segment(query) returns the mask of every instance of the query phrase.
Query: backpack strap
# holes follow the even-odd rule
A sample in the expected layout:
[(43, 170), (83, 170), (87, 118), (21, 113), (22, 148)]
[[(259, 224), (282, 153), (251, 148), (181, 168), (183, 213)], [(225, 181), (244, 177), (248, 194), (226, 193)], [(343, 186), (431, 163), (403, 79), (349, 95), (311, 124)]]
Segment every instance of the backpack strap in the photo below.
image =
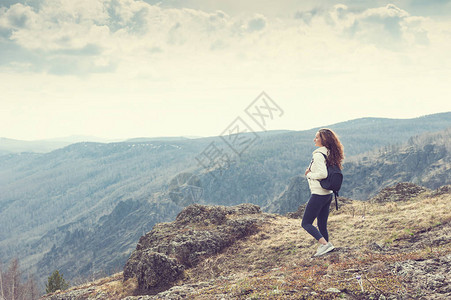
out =
[[(338, 209), (338, 202), (337, 197), (339, 196), (338, 191), (333, 191), (335, 200), (336, 208), (337, 211)], [(326, 161), (326, 167), (327, 165), (327, 156), (323, 153), (321, 151), (321, 153), (324, 157)]]
[(327, 155), (323, 154), (325, 153), (320, 152), (324, 157), (326, 162), (326, 167), (327, 165)]
[(334, 193), (336, 208), (337, 211), (338, 209), (338, 202), (337, 198), (339, 195), (337, 194), (339, 193), (335, 191), (332, 193)]

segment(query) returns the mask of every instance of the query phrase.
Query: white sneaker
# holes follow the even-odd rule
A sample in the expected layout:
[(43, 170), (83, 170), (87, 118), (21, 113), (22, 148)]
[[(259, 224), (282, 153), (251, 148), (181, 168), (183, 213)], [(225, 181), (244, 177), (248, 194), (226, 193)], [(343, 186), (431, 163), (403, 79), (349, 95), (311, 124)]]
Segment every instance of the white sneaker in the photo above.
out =
[(319, 246), (317, 251), (314, 257), (317, 257), (325, 254), (331, 251), (336, 248), (332, 245), (333, 244), (329, 242), (325, 245), (321, 245)]

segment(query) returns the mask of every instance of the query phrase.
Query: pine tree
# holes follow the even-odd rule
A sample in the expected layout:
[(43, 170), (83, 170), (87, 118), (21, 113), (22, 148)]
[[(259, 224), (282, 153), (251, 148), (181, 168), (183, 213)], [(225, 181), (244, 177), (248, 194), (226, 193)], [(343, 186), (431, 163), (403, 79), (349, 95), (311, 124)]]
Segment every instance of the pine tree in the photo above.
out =
[(68, 288), (69, 284), (64, 280), (62, 272), (61, 275), (58, 270), (55, 270), (52, 274), (52, 275), (48, 277), (48, 282), (46, 285), (46, 293), (50, 293), (54, 292), (58, 290), (64, 290)]

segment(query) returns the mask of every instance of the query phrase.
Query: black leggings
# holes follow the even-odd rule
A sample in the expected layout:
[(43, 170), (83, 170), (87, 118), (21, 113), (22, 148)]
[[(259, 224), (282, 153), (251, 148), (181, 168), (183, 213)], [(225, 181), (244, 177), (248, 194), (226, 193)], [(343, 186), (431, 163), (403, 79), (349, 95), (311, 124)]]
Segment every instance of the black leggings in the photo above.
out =
[[(327, 228), (327, 222), (329, 214), (329, 208), (334, 194), (322, 195), (312, 194), (306, 206), (302, 220), (302, 227), (318, 241), (322, 236), (327, 242), (329, 239)], [(312, 225), (316, 217), (317, 220), (318, 229)]]

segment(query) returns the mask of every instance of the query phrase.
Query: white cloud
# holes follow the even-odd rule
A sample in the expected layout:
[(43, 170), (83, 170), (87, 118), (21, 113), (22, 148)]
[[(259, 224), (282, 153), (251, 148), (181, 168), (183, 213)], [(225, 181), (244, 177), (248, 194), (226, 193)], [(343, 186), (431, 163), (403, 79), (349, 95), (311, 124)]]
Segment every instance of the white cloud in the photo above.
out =
[[(391, 4), (384, 7), (374, 8), (355, 13), (345, 5), (335, 5), (330, 10), (314, 8), (310, 10), (293, 13), (294, 20), (302, 20), (302, 23), (267, 17), (261, 14), (257, 14), (232, 17), (221, 11), (210, 13), (192, 9), (163, 8), (159, 6), (133, 0), (98, 0), (86, 1), (46, 0), (37, 11), (21, 4), (16, 4), (7, 9), (3, 8), (0, 17), (1, 28), (10, 32), (9, 41), (25, 49), (41, 51), (38, 59), (55, 65), (71, 54), (69, 60), (76, 61), (78, 56), (81, 65), (103, 61), (102, 65), (110, 65), (104, 70), (116, 70), (110, 66), (131, 62), (134, 58), (146, 61), (153, 62), (157, 53), (159, 59), (176, 60), (195, 59), (200, 55), (206, 60), (224, 59), (220, 55), (225, 55), (238, 62), (243, 58), (247, 60), (274, 59), (274, 50), (279, 49), (288, 52), (292, 59), (298, 60), (297, 52), (308, 56), (308, 60), (300, 59), (304, 64), (310, 61), (323, 61), (323, 56), (330, 56), (329, 49), (340, 52), (340, 48), (351, 49), (362, 43), (394, 50), (415, 45), (427, 45), (429, 41), (428, 30), (423, 26), (424, 18), (411, 16), (405, 11)], [(74, 70), (77, 75), (81, 70), (97, 72), (96, 68), (83, 67), (75, 69), (73, 61), (67, 71)], [(296, 48), (306, 44), (315, 48), (316, 53)], [(42, 67), (35, 70), (51, 71), (52, 67), (46, 68)], [(346, 47), (339, 46), (342, 42), (352, 43)], [(281, 40), (281, 36), (289, 40)], [(64, 70), (64, 66), (56, 66)]]
[[(186, 117), (181, 112), (190, 103), (198, 103), (202, 99), (200, 110), (227, 110), (221, 117), (226, 119), (241, 109), (244, 101), (250, 101), (263, 89), (275, 98), (286, 99), (285, 107), (291, 107), (291, 111), (311, 109), (309, 99), (323, 102), (348, 116), (363, 116), (365, 111), (384, 113), (383, 106), (402, 101), (403, 113), (417, 114), (425, 105), (410, 108), (406, 103), (428, 96), (432, 102), (451, 94), (443, 82), (450, 74), (450, 22), (413, 14), (407, 8), (392, 4), (372, 7), (354, 6), (350, 0), (333, 6), (326, 1), (282, 1), (278, 13), (271, 14), (275, 4), (258, 4), (254, 1), (246, 2), (244, 11), (238, 13), (238, 2), (222, 2), (221, 6), (214, 7), (212, 3), (199, 0), (187, 2), (190, 8), (163, 3), (151, 4), (136, 0), (96, 0), (86, 1), (46, 0), (35, 6), (20, 4), (0, 8), (0, 89), (14, 87), (15, 91), (8, 93), (8, 101), (31, 99), (33, 94), (44, 103), (42, 110), (58, 107), (67, 116), (74, 110), (73, 128), (77, 127), (77, 120), (87, 120), (84, 110), (59, 105), (57, 99), (71, 99), (67, 102), (86, 99), (91, 115), (99, 113), (114, 100), (114, 115), (120, 115), (121, 108), (131, 114), (141, 115), (144, 111), (163, 112), (168, 119), (160, 122), (175, 124)], [(310, 122), (313, 116), (305, 116), (301, 121), (293, 115), (291, 120), (287, 113), (286, 128), (296, 129), (296, 122)], [(193, 124), (193, 130), (185, 134), (204, 134), (202, 126)], [(119, 123), (118, 127), (132, 128), (133, 118), (127, 124)], [(163, 128), (149, 121), (151, 125), (142, 129)], [(86, 128), (102, 126), (87, 122)], [(210, 124), (216, 120), (213, 116), (210, 121), (198, 122)], [(113, 118), (109, 118), (105, 126), (105, 132)], [(19, 86), (28, 85), (26, 94)], [(140, 123), (147, 123), (143, 114)], [(48, 91), (45, 95), (40, 93), (41, 89)], [(427, 81), (421, 74), (428, 74)], [(210, 134), (219, 133), (221, 128)]]

